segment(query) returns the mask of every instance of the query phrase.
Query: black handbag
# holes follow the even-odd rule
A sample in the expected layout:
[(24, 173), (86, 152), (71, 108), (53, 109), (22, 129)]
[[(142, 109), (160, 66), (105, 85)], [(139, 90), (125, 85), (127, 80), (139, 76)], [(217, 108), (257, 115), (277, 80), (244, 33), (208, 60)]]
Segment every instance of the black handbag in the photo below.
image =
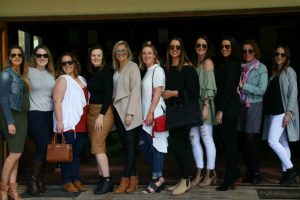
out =
[(185, 95), (185, 100), (179, 103), (178, 102), (170, 104), (167, 104), (166, 109), (166, 125), (168, 129), (172, 129), (182, 127), (187, 127), (189, 128), (203, 125), (200, 106), (198, 101), (196, 100), (189, 100)]

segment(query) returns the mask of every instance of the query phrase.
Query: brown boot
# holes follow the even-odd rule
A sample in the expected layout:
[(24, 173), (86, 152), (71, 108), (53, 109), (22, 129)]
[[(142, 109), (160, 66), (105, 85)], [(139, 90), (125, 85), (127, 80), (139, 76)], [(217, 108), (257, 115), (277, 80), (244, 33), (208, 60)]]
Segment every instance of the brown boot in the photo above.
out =
[(191, 185), (194, 186), (199, 185), (202, 180), (203, 180), (203, 176), (201, 172), (202, 171), (201, 168), (197, 168), (197, 170), (196, 174), (194, 178), (191, 182)]
[(68, 192), (70, 193), (74, 193), (79, 192), (79, 189), (74, 185), (72, 185), (74, 184), (70, 182), (70, 183), (63, 184), (63, 188)]
[(19, 195), (17, 191), (17, 188), (18, 184), (16, 183), (9, 183), (9, 185), (8, 196), (9, 196), (14, 200), (23, 200)]
[(129, 186), (126, 191), (128, 193), (132, 193), (136, 191), (138, 187), (139, 181), (139, 180), (138, 176), (130, 176), (129, 185)]
[(199, 185), (202, 187), (211, 186), (209, 185), (216, 184), (217, 180), (217, 175), (215, 171), (216, 170), (206, 170), (205, 178), (204, 179)]
[(181, 179), (181, 181), (177, 188), (171, 193), (174, 195), (178, 195), (182, 194), (186, 192), (190, 189), (191, 185), (190, 179)]
[(87, 191), (87, 186), (82, 184), (81, 181), (77, 180), (78, 181), (74, 181), (73, 184), (74, 186), (75, 184), (75, 188), (76, 187), (81, 191)]
[(8, 186), (2, 182), (0, 182), (0, 188), (1, 200), (8, 200)]
[(179, 182), (175, 185), (171, 186), (166, 189), (169, 191), (173, 191), (180, 185), (181, 181), (180, 179)]
[(129, 178), (127, 177), (122, 177), (120, 184), (116, 190), (115, 189), (115, 193), (125, 193), (129, 185)]

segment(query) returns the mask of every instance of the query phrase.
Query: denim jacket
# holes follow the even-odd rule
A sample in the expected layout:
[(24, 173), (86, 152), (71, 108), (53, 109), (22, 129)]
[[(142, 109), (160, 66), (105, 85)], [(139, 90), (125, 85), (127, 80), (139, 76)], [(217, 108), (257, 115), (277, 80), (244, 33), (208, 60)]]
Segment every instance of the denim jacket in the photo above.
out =
[(11, 67), (9, 67), (2, 71), (0, 75), (0, 100), (1, 108), (6, 120), (8, 125), (14, 123), (15, 121), (14, 120), (10, 109), (12, 109), (16, 111), (20, 111), (21, 110), (21, 106), (23, 91), (23, 82), (19, 75), (13, 71)]

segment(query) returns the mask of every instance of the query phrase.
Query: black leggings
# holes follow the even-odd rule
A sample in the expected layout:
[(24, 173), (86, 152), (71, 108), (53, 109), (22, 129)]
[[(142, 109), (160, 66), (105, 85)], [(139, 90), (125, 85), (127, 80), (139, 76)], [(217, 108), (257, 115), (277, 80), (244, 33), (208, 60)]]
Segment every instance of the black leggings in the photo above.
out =
[(137, 151), (138, 137), (139, 137), (138, 132), (140, 127), (135, 128), (127, 131), (124, 126), (121, 119), (120, 118), (117, 111), (114, 109), (114, 115), (115, 123), (118, 129), (119, 136), (124, 150), (125, 160), (125, 168), (123, 173), (123, 177), (128, 177), (137, 175), (136, 174), (136, 155)]

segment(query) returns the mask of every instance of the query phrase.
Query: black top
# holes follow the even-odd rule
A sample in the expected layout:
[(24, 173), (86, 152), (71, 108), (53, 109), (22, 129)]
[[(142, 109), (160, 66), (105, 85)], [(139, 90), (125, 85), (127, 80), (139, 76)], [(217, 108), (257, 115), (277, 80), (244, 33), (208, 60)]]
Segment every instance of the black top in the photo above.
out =
[(218, 62), (216, 66), (216, 78), (217, 90), (218, 90), (215, 98), (215, 102), (217, 111), (224, 111), (225, 109), (236, 108), (240, 107), (241, 105), (240, 99), (238, 94), (237, 92), (237, 88), (239, 83), (241, 72), (241, 64), (239, 59), (231, 58), (227, 59), (223, 59)]
[(198, 77), (197, 73), (193, 67), (189, 66), (183, 66), (181, 71), (178, 70), (177, 67), (170, 67), (170, 68), (166, 73), (166, 90), (178, 90), (178, 97), (172, 97), (168, 99), (167, 98), (167, 103), (182, 101), (186, 98), (186, 94), (190, 100), (198, 100), (199, 98), (199, 91), (200, 89)]
[(270, 82), (269, 85), (265, 94), (264, 101), (264, 112), (265, 114), (276, 115), (281, 114), (285, 112), (284, 110), (283, 103), (281, 97), (280, 87), (279, 80), (279, 76), (275, 76)]
[(93, 73), (89, 81), (87, 86), (90, 93), (90, 97), (89, 102), (91, 104), (102, 104), (101, 111), (100, 109), (100, 114), (106, 115), (105, 114), (112, 103), (113, 87), (113, 73), (108, 69), (104, 68)]

